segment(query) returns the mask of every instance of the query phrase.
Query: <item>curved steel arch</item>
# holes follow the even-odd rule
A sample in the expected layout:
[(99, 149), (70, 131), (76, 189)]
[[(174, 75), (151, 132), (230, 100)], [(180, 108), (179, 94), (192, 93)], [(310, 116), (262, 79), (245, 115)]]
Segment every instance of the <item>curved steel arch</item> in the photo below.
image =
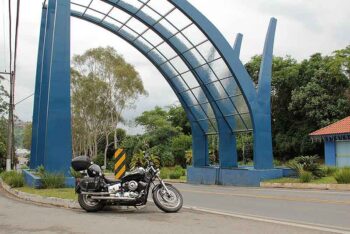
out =
[[(271, 20), (267, 38), (265, 44), (261, 72), (260, 70), (258, 91), (256, 91), (253, 83), (239, 57), (241, 37), (238, 38), (234, 50), (211, 22), (189, 3), (185, 0), (170, 0), (166, 1), (144, 0), (70, 0), (49, 0), (47, 13), (43, 14), (40, 41), (44, 48), (39, 48), (37, 75), (36, 94), (40, 98), (35, 100), (41, 105), (34, 105), (34, 110), (42, 114), (44, 126), (39, 127), (38, 131), (33, 131), (34, 147), (38, 147), (38, 137), (44, 138), (44, 146), (39, 149), (53, 155), (54, 149), (48, 149), (46, 141), (53, 142), (52, 133), (55, 129), (62, 136), (69, 136), (70, 131), (60, 131), (54, 116), (59, 99), (66, 103), (69, 99), (55, 90), (51, 95), (50, 90), (51, 85), (62, 86), (56, 79), (60, 76), (64, 77), (65, 92), (67, 96), (67, 59), (70, 36), (67, 30), (70, 26), (69, 19), (70, 15), (83, 19), (102, 27), (121, 37), (137, 49), (152, 62), (166, 79), (184, 107), (193, 129), (194, 147), (200, 146), (201, 150), (195, 150), (194, 161), (194, 166), (208, 166), (208, 154), (206, 138), (205, 134), (210, 134), (213, 128), (219, 135), (220, 168), (237, 167), (237, 158), (235, 142), (235, 133), (242, 131), (254, 131), (254, 156), (255, 168), (262, 169), (272, 168), (272, 152), (270, 104), (272, 51), (276, 22), (275, 18)], [(143, 31), (139, 31), (131, 25), (133, 21), (144, 27)], [(34, 111), (33, 120), (33, 128), (38, 117)], [(71, 5), (81, 9), (76, 11), (70, 11)], [(49, 163), (53, 163), (52, 157), (48, 156)], [(181, 21), (187, 21), (187, 25), (181, 25)], [(37, 132), (46, 133), (40, 137)], [(60, 62), (64, 65), (60, 72)], [(47, 86), (49, 90), (47, 95), (45, 91)], [(62, 35), (63, 41), (57, 40)], [(124, 20), (119, 17), (126, 15)], [(63, 111), (68, 113), (69, 108)], [(69, 146), (64, 152), (68, 152)], [(176, 20), (171, 18), (177, 16)], [(37, 85), (40, 82), (37, 92)]]
[[(213, 24), (201, 13), (198, 10), (185, 0), (171, 0), (171, 2), (187, 16), (193, 20), (203, 31), (222, 55), (242, 90), (249, 107), (251, 117), (253, 121), (254, 145), (254, 165), (256, 169), (269, 169), (273, 168), (272, 139), (271, 129), (270, 98), (271, 88), (272, 66), (273, 47), (277, 20), (274, 18), (271, 19), (264, 46), (263, 59), (261, 65), (259, 77), (258, 89), (256, 92), (254, 85), (250, 76), (239, 58), (239, 52), (232, 50), (228, 42)], [(240, 48), (240, 41), (238, 45)]]
[(175, 94), (178, 98), (185, 111), (191, 125), (192, 133), (194, 134), (193, 138), (195, 147), (193, 147), (193, 156), (194, 164), (198, 166), (207, 166), (209, 162), (208, 155), (208, 149), (206, 135), (208, 134), (198, 122), (198, 119), (196, 119), (195, 115), (179, 92), (178, 91), (175, 84), (171, 80), (170, 78), (162, 68), (158, 66), (155, 59), (144, 52), (144, 48), (141, 48), (141, 46), (136, 44), (129, 40), (129, 38), (122, 34), (117, 32), (111, 28), (108, 24), (104, 24), (98, 21), (98, 19), (91, 16), (87, 14), (83, 15), (83, 16), (76, 12), (71, 11), (71, 16), (92, 23), (109, 31), (114, 34), (123, 39), (135, 48), (149, 60), (158, 70), (163, 76), (173, 90)]
[[(126, 4), (120, 1), (101, 0), (127, 13), (131, 17), (117, 30), (119, 31), (126, 26), (128, 21), (132, 18), (134, 18), (145, 24), (148, 28), (156, 33), (165, 41), (160, 44), (166, 43), (175, 51), (177, 55), (184, 63), (188, 68), (187, 72), (191, 72), (199, 84), (198, 89), (202, 90), (203, 96), (205, 95), (208, 100), (206, 102), (212, 109), (219, 128), (219, 149), (220, 155), (219, 159), (221, 167), (238, 167), (237, 161), (236, 142), (235, 135), (232, 133), (236, 131), (236, 122), (238, 118), (245, 127), (247, 126), (231, 98), (222, 98), (231, 103), (231, 110), (226, 103), (226, 105), (220, 104), (217, 100), (222, 99), (218, 86), (220, 87), (226, 97), (230, 96), (220, 80), (212, 82), (207, 83), (209, 78), (207, 73), (212, 73), (217, 77), (209, 63), (214, 62), (220, 58), (213, 60), (206, 61), (206, 59), (192, 42), (187, 39), (191, 44), (192, 48), (196, 50), (205, 62), (204, 64), (200, 64), (195, 56), (191, 53), (189, 53), (185, 56), (181, 51), (181, 47), (184, 47), (183, 43), (175, 37), (173, 35), (169, 30), (151, 17), (147, 15), (141, 10), (143, 6), (147, 6), (148, 0), (140, 7), (138, 9), (131, 5)], [(197, 62), (201, 66), (208, 65), (209, 71), (197, 71), (196, 67)], [(87, 10), (98, 11), (90, 5), (85, 5), (86, 9), (81, 13), (82, 17), (86, 14)], [(174, 66), (169, 62), (175, 72), (174, 74), (169, 69), (170, 76), (176, 77), (179, 73), (175, 66)], [(108, 17), (109, 13), (107, 13), (101, 21), (102, 22)], [(168, 12), (171, 12), (176, 8), (174, 7)], [(184, 35), (180, 29), (178, 33)], [(166, 21), (166, 16), (161, 19)], [(201, 103), (199, 106), (204, 110)], [(227, 116), (224, 115), (223, 111), (225, 111)], [(171, 22), (167, 20), (167, 22), (171, 24)], [(216, 86), (212, 84), (216, 82)], [(162, 66), (167, 65), (163, 63)]]

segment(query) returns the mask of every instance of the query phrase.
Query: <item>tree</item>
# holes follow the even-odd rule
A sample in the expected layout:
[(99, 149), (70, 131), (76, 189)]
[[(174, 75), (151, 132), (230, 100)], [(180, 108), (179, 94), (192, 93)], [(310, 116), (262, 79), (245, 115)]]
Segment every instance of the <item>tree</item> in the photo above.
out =
[(190, 148), (191, 150), (192, 142), (192, 138), (191, 136), (183, 134), (173, 138), (171, 141), (171, 151), (174, 157), (175, 163), (177, 165), (181, 165), (182, 167), (186, 167), (186, 150), (187, 152)]
[[(273, 62), (272, 87), (272, 124), (274, 148), (274, 154), (276, 158), (286, 159), (305, 154), (317, 154), (321, 153), (322, 149), (319, 144), (311, 142), (308, 134), (313, 131), (318, 129), (347, 116), (350, 114), (350, 68), (350, 45), (344, 49), (336, 51), (330, 56), (323, 56), (317, 53), (299, 63), (294, 59), (289, 56), (284, 58), (278, 57), (274, 57)], [(255, 56), (245, 65), (248, 71), (256, 82), (258, 77), (261, 60), (261, 56)]]
[(7, 113), (8, 108), (8, 104), (5, 99), (8, 98), (8, 94), (2, 84), (1, 78), (0, 80), (0, 170), (6, 166), (7, 145), (7, 137), (8, 127), (7, 120), (5, 117)]
[[(113, 134), (113, 144), (116, 149), (119, 145), (117, 128), (118, 124), (123, 121), (122, 115), (124, 110), (128, 108), (132, 108), (134, 103), (140, 95), (146, 95), (147, 93), (144, 88), (138, 73), (133, 66), (127, 63), (122, 56), (117, 53), (114, 48), (110, 47), (102, 48), (103, 47), (87, 50), (83, 55), (76, 55), (73, 59), (73, 65), (74, 69), (72, 73), (76, 78), (76, 80), (84, 80), (89, 79), (90, 84), (84, 84), (89, 93), (83, 92), (79, 100), (86, 103), (86, 108), (93, 117), (94, 120), (99, 119), (100, 125), (94, 121), (94, 126), (90, 126), (89, 130), (93, 130), (94, 138), (94, 143), (96, 147), (102, 135), (104, 139), (105, 144), (104, 155), (106, 160), (107, 154), (110, 144), (110, 135)], [(85, 128), (83, 124), (86, 117), (77, 115), (78, 118), (74, 122), (77, 135), (89, 134), (89, 131), (78, 132)], [(95, 95), (96, 101), (88, 101), (80, 99), (85, 95), (89, 95), (92, 99)], [(80, 109), (78, 101), (76, 109)], [(96, 148), (93, 155), (97, 155)], [(73, 96), (76, 94), (73, 91)], [(91, 102), (95, 104), (89, 104)], [(90, 122), (88, 120), (84, 122)]]
[(23, 133), (23, 147), (26, 149), (30, 150), (31, 148), (32, 132), (32, 123), (29, 123), (25, 125)]
[(168, 113), (169, 117), (168, 118), (172, 125), (172, 126), (176, 127), (180, 127), (182, 130), (183, 134), (188, 135), (192, 134), (191, 133), (191, 127), (186, 115), (186, 114), (182, 106), (178, 106), (174, 105), (170, 107)]
[(156, 106), (153, 110), (143, 112), (140, 116), (135, 119), (136, 124), (144, 127), (145, 131), (144, 140), (149, 146), (151, 153), (160, 157), (161, 165), (164, 166), (171, 166), (175, 163), (174, 156), (171, 152), (170, 148), (171, 144), (171, 139), (181, 134), (181, 127), (177, 126), (173, 126), (169, 118), (169, 114), (166, 110)]

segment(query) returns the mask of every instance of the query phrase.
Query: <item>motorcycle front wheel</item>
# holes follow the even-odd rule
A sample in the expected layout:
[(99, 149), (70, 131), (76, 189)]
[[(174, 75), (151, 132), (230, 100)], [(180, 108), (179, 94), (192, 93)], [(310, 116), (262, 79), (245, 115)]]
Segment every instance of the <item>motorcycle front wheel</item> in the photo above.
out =
[(91, 199), (89, 195), (83, 194), (79, 194), (78, 196), (78, 200), (79, 204), (85, 211), (90, 212), (95, 212), (99, 211), (104, 208), (104, 203), (101, 201), (99, 201)]
[(174, 213), (178, 211), (182, 208), (183, 202), (183, 198), (181, 194), (176, 188), (171, 185), (166, 184), (166, 186), (169, 192), (167, 192), (165, 188), (163, 186), (159, 186), (154, 190), (153, 194), (153, 198), (154, 202), (158, 208), (165, 212), (170, 213)]

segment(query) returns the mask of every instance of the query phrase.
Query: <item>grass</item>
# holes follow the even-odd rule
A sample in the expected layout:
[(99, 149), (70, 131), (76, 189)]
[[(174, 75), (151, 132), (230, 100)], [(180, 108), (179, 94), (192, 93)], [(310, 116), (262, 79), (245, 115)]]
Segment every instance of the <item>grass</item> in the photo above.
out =
[(0, 175), (3, 181), (11, 187), (13, 188), (22, 187), (23, 187), (24, 183), (24, 179), (22, 173), (15, 171), (10, 171), (8, 172), (4, 172)]
[(74, 188), (69, 188), (49, 189), (35, 189), (30, 187), (24, 186), (26, 187), (17, 188), (17, 190), (27, 193), (38, 195), (45, 197), (53, 197), (65, 199), (77, 200), (77, 196), (75, 193)]
[[(301, 183), (299, 178), (289, 177), (284, 177), (282, 178), (281, 178), (269, 180), (264, 181), (264, 182), (273, 183)], [(318, 179), (314, 179), (309, 183), (320, 184), (337, 184), (337, 182), (333, 176), (328, 176)]]

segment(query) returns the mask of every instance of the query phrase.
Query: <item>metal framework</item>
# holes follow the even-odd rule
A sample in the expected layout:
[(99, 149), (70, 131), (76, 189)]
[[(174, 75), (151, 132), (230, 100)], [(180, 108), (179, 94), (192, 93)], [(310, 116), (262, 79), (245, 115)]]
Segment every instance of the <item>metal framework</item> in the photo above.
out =
[[(237, 168), (236, 140), (235, 135), (239, 132), (253, 131), (254, 139), (254, 162), (257, 169), (272, 169), (272, 151), (270, 105), (272, 57), (276, 20), (271, 19), (265, 45), (258, 87), (253, 83), (239, 57), (242, 40), (242, 35), (238, 34), (233, 49), (211, 22), (185, 0), (171, 0), (165, 1), (149, 0), (50, 0), (43, 8), (38, 60), (33, 125), (33, 141), (31, 166), (45, 164), (45, 158), (65, 158), (57, 153), (48, 154), (49, 149), (55, 141), (49, 138), (48, 126), (56, 126), (59, 121), (48, 123), (51, 110), (60, 110), (60, 126), (70, 124), (70, 110), (67, 103), (69, 95), (69, 34), (70, 24), (69, 15), (95, 24), (122, 38), (141, 52), (162, 74), (174, 91), (185, 110), (192, 127), (193, 143), (193, 166), (198, 167), (209, 166), (207, 135), (219, 134), (219, 146), (220, 168)], [(71, 149), (70, 129), (56, 129), (60, 136), (70, 140), (63, 145), (70, 144), (66, 153)], [(55, 101), (58, 96), (64, 104), (55, 102), (49, 102), (51, 96)], [(54, 79), (58, 73), (61, 78)], [(53, 88), (59, 92), (53, 94)], [(54, 36), (59, 35), (59, 40)], [(57, 71), (53, 70), (57, 66)]]

